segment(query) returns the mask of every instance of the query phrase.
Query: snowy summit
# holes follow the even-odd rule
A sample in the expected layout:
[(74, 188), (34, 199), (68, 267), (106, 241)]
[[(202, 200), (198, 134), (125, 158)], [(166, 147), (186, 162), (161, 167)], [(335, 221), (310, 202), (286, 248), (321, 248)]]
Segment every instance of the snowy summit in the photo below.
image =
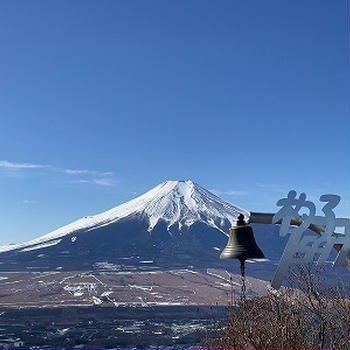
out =
[(171, 233), (171, 227), (176, 225), (179, 230), (184, 226), (189, 227), (196, 222), (202, 222), (221, 231), (227, 221), (233, 223), (238, 214), (242, 212), (245, 216), (249, 215), (247, 211), (224, 201), (214, 194), (210, 192), (194, 182), (188, 180), (186, 181), (165, 181), (142, 195), (134, 199), (102, 213), (92, 216), (87, 216), (34, 240), (20, 244), (4, 246), (0, 248), (0, 252), (8, 251), (18, 249), (27, 250), (38, 249), (57, 244), (63, 236), (77, 232), (86, 231), (90, 231), (116, 222), (122, 219), (136, 215), (144, 217), (148, 220), (148, 230), (150, 234), (159, 221), (163, 221), (167, 223), (167, 228), (170, 235)]

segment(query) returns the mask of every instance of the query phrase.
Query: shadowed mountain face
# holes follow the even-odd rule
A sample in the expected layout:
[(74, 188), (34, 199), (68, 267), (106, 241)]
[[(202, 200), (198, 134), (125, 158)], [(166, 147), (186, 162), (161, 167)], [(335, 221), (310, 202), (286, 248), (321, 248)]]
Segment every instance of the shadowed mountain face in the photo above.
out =
[[(54, 245), (39, 249), (24, 251), (12, 250), (1, 254), (0, 271), (17, 271), (102, 270), (107, 271), (146, 270), (180, 268), (204, 269), (209, 268), (222, 268), (239, 273), (238, 262), (234, 260), (219, 260), (219, 254), (227, 242), (227, 237), (223, 233), (200, 222), (181, 230), (172, 230), (172, 235), (167, 234), (166, 223), (160, 221), (150, 234), (147, 230), (147, 222), (140, 218), (130, 217), (119, 222), (87, 232), (75, 232), (64, 237), (59, 244)], [(267, 261), (248, 261), (247, 273), (252, 276), (263, 279), (270, 279), (284, 247), (284, 240), (278, 237), (276, 229), (272, 226), (253, 225), (256, 239), (268, 259)]]
[(12, 250), (1, 254), (2, 260), (1, 269), (22, 269), (27, 267), (31, 269), (50, 270), (61, 268), (65, 270), (90, 269), (98, 262), (105, 262), (127, 266), (145, 266), (156, 265), (162, 267), (181, 265), (185, 266), (209, 260), (218, 261), (218, 253), (212, 246), (223, 246), (227, 239), (223, 233), (200, 222), (194, 224), (188, 228), (184, 228), (180, 231), (174, 227), (170, 235), (167, 229), (166, 223), (161, 221), (153, 228), (152, 232), (148, 232), (148, 223), (146, 219), (138, 216), (132, 216), (114, 223), (90, 231), (82, 230), (64, 236), (58, 244), (37, 249), (29, 250)]
[[(238, 262), (219, 259), (220, 252), (227, 242), (226, 232), (239, 213), (248, 214), (245, 210), (228, 203), (191, 181), (167, 181), (139, 197), (101, 214), (84, 218), (37, 239), (21, 244), (0, 248), (0, 271), (19, 271), (86, 270), (110, 270), (114, 271), (162, 269), (191, 267), (200, 269), (209, 268), (223, 268), (238, 271)], [(254, 229), (257, 242), (268, 260), (261, 262), (251, 261), (247, 271), (250, 275), (269, 280), (285, 245), (285, 239), (280, 238), (275, 227), (268, 225), (255, 225)]]

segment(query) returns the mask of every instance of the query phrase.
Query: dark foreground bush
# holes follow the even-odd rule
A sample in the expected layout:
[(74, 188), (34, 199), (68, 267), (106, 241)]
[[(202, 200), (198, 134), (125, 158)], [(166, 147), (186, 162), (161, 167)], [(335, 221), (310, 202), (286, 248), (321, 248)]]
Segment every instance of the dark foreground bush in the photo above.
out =
[(254, 297), (250, 300), (243, 302), (229, 309), (225, 320), (213, 334), (208, 334), (205, 340), (205, 348), (215, 350), (319, 350), (323, 349), (342, 350), (350, 349), (350, 303), (348, 294), (338, 288), (327, 288), (321, 280), (319, 273), (314, 273), (309, 269), (301, 268), (294, 275), (291, 287), (276, 291), (270, 290), (267, 295)]

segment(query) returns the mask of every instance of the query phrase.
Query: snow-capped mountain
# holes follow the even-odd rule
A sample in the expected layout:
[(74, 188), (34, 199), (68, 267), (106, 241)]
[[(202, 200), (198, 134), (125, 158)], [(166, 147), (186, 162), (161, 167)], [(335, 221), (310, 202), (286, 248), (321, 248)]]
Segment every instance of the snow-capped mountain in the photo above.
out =
[(144, 194), (134, 199), (102, 213), (91, 216), (86, 216), (72, 223), (36, 239), (21, 244), (11, 245), (0, 247), (0, 252), (20, 249), (24, 251), (39, 249), (58, 244), (63, 237), (77, 232), (94, 230), (117, 222), (130, 216), (143, 216), (148, 222), (147, 232), (152, 232), (156, 225), (161, 221), (165, 222), (167, 226), (167, 231), (171, 234), (172, 227), (181, 230), (184, 226), (188, 228), (197, 222), (201, 222), (222, 232), (226, 231), (227, 224), (233, 222), (238, 214), (241, 213), (248, 215), (247, 211), (224, 201), (209, 191), (191, 181), (165, 181)]
[[(240, 207), (230, 204), (192, 181), (166, 181), (137, 198), (97, 215), (84, 217), (72, 223), (36, 239), (19, 244), (0, 247), (0, 270), (35, 270), (78, 270), (105, 269), (121, 271), (137, 269), (146, 270), (174, 267), (219, 267), (231, 265), (233, 261), (224, 261), (219, 259), (220, 252), (227, 242), (227, 231), (240, 212), (248, 218), (248, 212)], [(275, 243), (271, 238), (276, 236), (272, 228), (264, 226), (264, 235), (256, 237), (259, 244), (263, 242), (262, 249), (277, 255), (281, 253), (284, 243), (279, 241)]]
[[(89, 271), (93, 270), (126, 273), (134, 271), (170, 270), (180, 268), (202, 270), (217, 268), (227, 270), (238, 269), (238, 262), (219, 259), (220, 253), (227, 243), (227, 231), (240, 212), (247, 218), (249, 214), (246, 210), (227, 202), (192, 181), (166, 181), (137, 198), (97, 215), (84, 217), (72, 223), (36, 239), (24, 243), (0, 247), (0, 271)], [(288, 237), (279, 237), (277, 227), (273, 225), (257, 225), (253, 225), (256, 240), (266, 257), (265, 261), (249, 261), (248, 273), (251, 276), (267, 280), (271, 279)]]

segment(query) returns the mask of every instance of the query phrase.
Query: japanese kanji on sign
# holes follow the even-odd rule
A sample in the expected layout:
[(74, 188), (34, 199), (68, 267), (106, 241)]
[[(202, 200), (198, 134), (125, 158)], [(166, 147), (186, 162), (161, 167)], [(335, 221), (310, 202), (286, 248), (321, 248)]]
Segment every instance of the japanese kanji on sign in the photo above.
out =
[[(280, 199), (276, 204), (282, 208), (273, 216), (272, 223), (280, 223), (279, 235), (283, 237), (289, 234), (289, 238), (282, 256), (271, 283), (272, 287), (278, 289), (286, 276), (290, 266), (295, 265), (314, 263), (319, 266), (324, 264), (330, 256), (331, 251), (334, 246), (338, 247), (336, 257), (333, 262), (333, 266), (346, 266), (347, 262), (346, 258), (350, 248), (350, 219), (346, 218), (337, 218), (333, 210), (339, 203), (341, 198), (337, 195), (329, 194), (322, 195), (319, 200), (324, 203), (322, 209), (323, 215), (316, 215), (316, 205), (311, 201), (306, 199), (306, 193), (301, 193), (298, 198), (296, 191), (292, 190), (288, 194), (286, 198)], [(319, 227), (320, 235), (308, 229), (311, 225), (315, 225)], [(293, 225), (292, 220), (300, 217), (300, 225)]]

